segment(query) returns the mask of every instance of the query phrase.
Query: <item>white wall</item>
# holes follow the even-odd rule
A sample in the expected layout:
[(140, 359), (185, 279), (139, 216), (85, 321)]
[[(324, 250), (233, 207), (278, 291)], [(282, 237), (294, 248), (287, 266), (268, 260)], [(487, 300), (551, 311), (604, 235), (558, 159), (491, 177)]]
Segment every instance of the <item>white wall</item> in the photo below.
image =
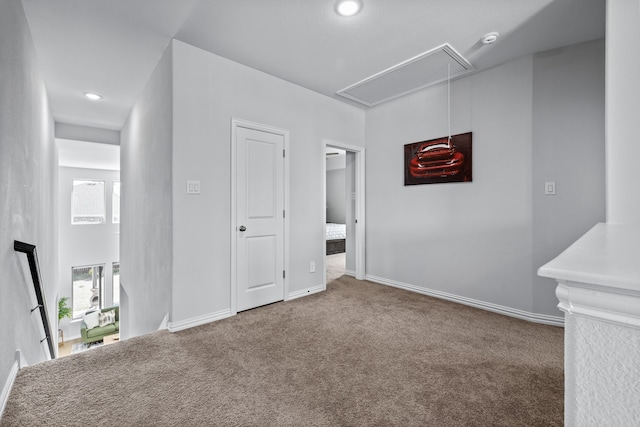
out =
[(345, 195), (346, 215), (346, 232), (347, 238), (345, 244), (345, 265), (346, 273), (355, 276), (356, 265), (355, 258), (356, 226), (355, 228), (356, 212), (356, 202), (355, 198), (356, 190), (356, 153), (348, 150), (345, 157), (345, 179), (346, 191)]
[(91, 142), (115, 145), (120, 145), (120, 131), (114, 130), (83, 126), (75, 125), (66, 123), (56, 122), (55, 125), (55, 132), (56, 138), (87, 142)]
[(403, 186), (403, 145), (447, 135), (447, 86), (442, 84), (370, 109), (366, 118), (367, 154), (366, 178), (367, 182), (367, 275), (420, 289), (428, 289), (530, 312), (532, 308), (532, 220), (531, 183), (532, 57), (525, 57), (454, 82), (451, 86), (451, 118), (452, 134), (473, 131), (473, 183), (461, 183)]
[[(605, 220), (605, 140), (604, 117), (605, 80), (604, 65), (605, 56), (604, 39), (536, 54), (533, 58), (533, 263), (534, 271), (555, 257), (597, 223)], [(534, 274), (533, 299), (533, 312), (557, 315), (556, 280), (540, 277)], [(556, 181), (556, 196), (544, 195), (545, 181)]]
[(606, 106), (607, 182), (607, 223), (629, 223), (636, 224), (640, 222), (640, 181), (637, 176), (640, 153), (640, 80), (637, 73), (640, 68), (640, 50), (637, 45), (640, 38), (640, 0), (624, 0), (614, 1), (608, 0), (607, 6), (606, 47), (607, 51), (606, 64), (607, 77), (606, 82), (607, 97)]
[(39, 73), (36, 56), (21, 2), (0, 0), (0, 237), (0, 322), (3, 326), (0, 330), (0, 392), (10, 379), (10, 375), (15, 366), (16, 350), (20, 349), (27, 363), (34, 364), (47, 359), (46, 344), (40, 344), (42, 325), (37, 311), (31, 314), (35, 299), (31, 277), (21, 267), (26, 255), (15, 252), (13, 248), (14, 239), (36, 245), (51, 324), (54, 328), (56, 316), (56, 220), (55, 197), (56, 191), (55, 170), (57, 162), (53, 134), (54, 126), (43, 81)]
[[(325, 249), (323, 230), (322, 163), (324, 156), (323, 139), (364, 146), (364, 111), (178, 41), (173, 41), (174, 103), (173, 154), (173, 252), (174, 260), (172, 309), (171, 322), (179, 322), (229, 311), (230, 305), (230, 225), (231, 121), (232, 117), (290, 130), (291, 139), (290, 158), (290, 234), (289, 238), (291, 271), (287, 272), (291, 292), (321, 286), (323, 275), (318, 271), (309, 274), (309, 261), (315, 261), (320, 266)], [(187, 179), (201, 180), (201, 196), (188, 196), (184, 193)]]
[[(426, 185), (403, 187), (402, 145), (447, 135), (446, 85), (439, 85), (369, 110), (367, 117), (367, 274), (383, 281), (460, 297), (465, 301), (494, 304), (520, 315), (531, 313), (540, 321), (559, 321), (561, 314), (556, 307), (555, 282), (536, 276), (536, 270), (604, 217), (604, 44), (599, 40), (521, 58), (492, 69), (452, 82), (452, 134), (473, 131), (473, 183)], [(557, 196), (544, 196), (544, 181), (556, 181)]]
[[(545, 113), (536, 118), (536, 111), (546, 111), (547, 100), (541, 95), (534, 99), (533, 86), (556, 81), (553, 69), (558, 68), (561, 82), (567, 75), (561, 64), (571, 62), (571, 54), (591, 64), (596, 47), (579, 54), (568, 48), (566, 57), (528, 56), (452, 83), (452, 133), (473, 132), (474, 182), (403, 187), (402, 145), (447, 134), (445, 85), (439, 85), (366, 111), (349, 106), (178, 41), (172, 41), (172, 70), (167, 70), (167, 53), (122, 133), (133, 148), (144, 126), (147, 138), (156, 139), (157, 149), (146, 148), (145, 155), (130, 153), (130, 174), (141, 175), (134, 165), (153, 155), (170, 180), (171, 195), (167, 195), (165, 181), (153, 182), (158, 211), (171, 217), (172, 241), (165, 235), (156, 242), (171, 246), (172, 252), (161, 254), (173, 262), (172, 281), (156, 285), (171, 290), (171, 304), (158, 303), (171, 311), (170, 322), (181, 324), (228, 314), (230, 305), (230, 122), (233, 117), (291, 130), (291, 241), (290, 292), (321, 286), (321, 275), (308, 272), (309, 261), (320, 261), (324, 251), (322, 229), (321, 164), (324, 138), (362, 146), (367, 136), (367, 276), (443, 293), (524, 313), (558, 316), (551, 286), (533, 290), (537, 256), (549, 259), (555, 255), (534, 239), (534, 227), (548, 234), (550, 225), (534, 217), (534, 207), (544, 206), (532, 185), (533, 177), (547, 179), (550, 168), (537, 168), (547, 155), (555, 156), (544, 133), (556, 125)], [(186, 180), (200, 180), (201, 196), (186, 196)], [(594, 81), (598, 71), (591, 70), (586, 78), (579, 79), (579, 85)], [(162, 88), (154, 103), (148, 99), (150, 87)], [(534, 124), (543, 146), (533, 149)], [(137, 233), (137, 239), (163, 227), (156, 226)], [(168, 107), (172, 97), (165, 92), (172, 78), (173, 112)], [(123, 282), (127, 288), (123, 252)], [(597, 89), (583, 99), (598, 95)], [(585, 115), (575, 112), (577, 122)], [(123, 189), (127, 185), (123, 166)], [(565, 211), (564, 221), (573, 214)], [(589, 106), (589, 115), (598, 110)], [(158, 318), (161, 308), (153, 310)]]
[[(578, 314), (567, 315), (567, 326), (565, 330), (566, 353), (565, 366), (565, 425), (638, 425), (639, 408), (638, 389), (640, 370), (638, 359), (638, 351), (640, 347), (640, 331), (633, 324), (619, 324), (615, 322), (600, 322)], [(640, 0), (607, 0), (606, 45), (606, 218), (608, 223), (637, 224), (640, 220), (640, 182), (637, 178), (637, 160), (640, 156), (640, 119), (640, 80), (637, 75), (640, 64), (640, 50), (637, 45), (640, 35)], [(608, 305), (605, 312), (614, 312), (622, 310), (615, 303), (611, 304), (606, 292), (597, 292)], [(630, 261), (638, 252), (638, 240), (632, 240), (630, 255)], [(630, 297), (625, 307), (635, 307)], [(621, 323), (626, 320), (624, 316), (618, 316)], [(619, 289), (610, 288), (618, 295)], [(597, 312), (600, 307), (589, 308)]]
[[(345, 168), (326, 169), (326, 194), (327, 216), (327, 222), (345, 224), (346, 222), (346, 183)], [(340, 156), (344, 159), (347, 156)]]
[[(120, 181), (119, 171), (102, 170), (78, 168), (60, 167), (58, 178), (58, 237), (58, 252), (59, 256), (58, 281), (58, 289), (59, 297), (65, 296), (69, 298), (68, 305), (72, 308), (72, 267), (105, 264), (105, 307), (110, 306), (112, 299), (112, 262), (119, 262), (119, 224), (112, 224), (112, 193), (113, 183)], [(105, 182), (107, 222), (103, 224), (79, 225), (71, 225), (71, 200), (73, 179), (101, 180)], [(65, 340), (74, 339), (80, 337), (80, 320), (73, 321), (66, 318), (60, 322), (60, 327), (64, 332)]]
[(121, 132), (121, 241), (120, 245), (121, 267), (121, 334), (124, 338), (149, 333), (158, 329), (171, 307), (172, 261), (173, 257), (172, 234), (172, 106), (171, 49), (167, 49), (157, 66), (139, 99), (133, 108)]
[(344, 169), (346, 166), (346, 153), (342, 153), (337, 155), (327, 156), (325, 160), (326, 166), (327, 171), (339, 169)]

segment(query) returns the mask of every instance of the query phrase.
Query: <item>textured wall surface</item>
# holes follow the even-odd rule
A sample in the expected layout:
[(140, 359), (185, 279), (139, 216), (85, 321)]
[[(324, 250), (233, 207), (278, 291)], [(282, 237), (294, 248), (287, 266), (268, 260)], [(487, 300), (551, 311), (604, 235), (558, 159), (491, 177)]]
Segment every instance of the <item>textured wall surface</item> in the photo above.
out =
[(640, 329), (628, 327), (568, 314), (565, 325), (565, 376), (567, 396), (565, 411), (565, 420), (567, 426), (640, 426), (640, 357)]
[(160, 326), (171, 305), (172, 263), (172, 197), (171, 193), (172, 157), (172, 84), (171, 48), (163, 55), (121, 132), (121, 238), (120, 245), (121, 267), (121, 283), (125, 293), (121, 301), (122, 312), (121, 329), (124, 338), (153, 332)]
[[(309, 261), (315, 261), (317, 267), (325, 255), (325, 241), (323, 221), (325, 206), (322, 192), (324, 149), (324, 139), (364, 147), (364, 112), (360, 109), (332, 99), (178, 41), (173, 41), (174, 69), (173, 213), (174, 269), (172, 323), (227, 310), (230, 306), (230, 229), (231, 119), (236, 118), (290, 130), (290, 213), (290, 236), (286, 236), (290, 249), (289, 293), (323, 285), (323, 274), (319, 271), (309, 273)], [(201, 180), (201, 196), (185, 195), (185, 184), (188, 179)]]
[(56, 309), (56, 214), (55, 207), (57, 161), (53, 135), (54, 124), (49, 110), (46, 91), (38, 69), (36, 56), (21, 1), (0, 0), (0, 238), (0, 321), (3, 326), (0, 330), (0, 391), (4, 386), (16, 358), (16, 350), (20, 349), (27, 363), (32, 364), (45, 360), (49, 355), (45, 344), (39, 344), (44, 335), (38, 311), (30, 314), (30, 309), (35, 306), (35, 295), (25, 256), (13, 250), (14, 239), (36, 245), (52, 330), (57, 322)]

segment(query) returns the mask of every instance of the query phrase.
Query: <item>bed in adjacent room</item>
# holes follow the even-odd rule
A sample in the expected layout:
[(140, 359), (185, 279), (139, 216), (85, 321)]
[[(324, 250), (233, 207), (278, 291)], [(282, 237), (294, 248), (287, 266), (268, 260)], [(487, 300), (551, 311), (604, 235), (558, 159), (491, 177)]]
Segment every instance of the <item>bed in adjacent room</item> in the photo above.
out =
[(341, 253), (345, 252), (346, 232), (346, 224), (326, 223), (326, 254), (329, 255), (334, 254)]

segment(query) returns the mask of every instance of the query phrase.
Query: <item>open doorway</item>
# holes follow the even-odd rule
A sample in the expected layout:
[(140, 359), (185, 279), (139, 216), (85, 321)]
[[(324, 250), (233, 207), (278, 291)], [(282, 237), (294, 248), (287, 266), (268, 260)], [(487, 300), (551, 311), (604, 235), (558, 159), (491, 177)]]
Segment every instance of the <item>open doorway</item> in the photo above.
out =
[(364, 148), (351, 146), (331, 141), (325, 141), (324, 148), (325, 152), (323, 172), (324, 176), (324, 199), (325, 203), (324, 222), (326, 240), (324, 265), (325, 285), (345, 274), (355, 277), (360, 280), (364, 279)]
[(64, 304), (58, 303), (58, 311), (66, 314), (58, 317), (58, 357), (83, 351), (96, 346), (117, 342), (119, 338), (120, 265), (119, 254), (120, 208), (120, 147), (116, 145), (56, 138), (59, 156), (58, 175), (58, 256), (57, 301), (64, 300)]
[[(326, 217), (325, 226), (326, 254), (326, 279), (329, 284), (347, 272), (347, 209), (351, 215), (353, 205), (351, 197), (353, 178), (353, 152), (347, 154), (346, 150), (332, 147), (325, 147), (326, 169), (325, 177), (326, 190), (325, 205)], [(351, 273), (353, 269), (353, 260), (351, 256), (350, 260)], [(350, 238), (350, 249), (353, 244)], [(348, 162), (350, 167), (346, 168)]]

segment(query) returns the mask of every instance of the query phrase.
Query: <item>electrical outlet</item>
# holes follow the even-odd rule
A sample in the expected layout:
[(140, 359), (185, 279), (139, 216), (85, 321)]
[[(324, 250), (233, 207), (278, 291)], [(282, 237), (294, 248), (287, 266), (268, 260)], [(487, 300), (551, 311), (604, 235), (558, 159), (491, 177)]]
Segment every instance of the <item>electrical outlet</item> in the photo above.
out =
[(311, 273), (315, 273), (315, 261), (310, 261), (309, 268), (309, 272)]
[(200, 194), (200, 181), (191, 180), (187, 180), (187, 194)]
[(545, 182), (545, 195), (555, 195), (556, 193), (556, 183), (554, 182)]

